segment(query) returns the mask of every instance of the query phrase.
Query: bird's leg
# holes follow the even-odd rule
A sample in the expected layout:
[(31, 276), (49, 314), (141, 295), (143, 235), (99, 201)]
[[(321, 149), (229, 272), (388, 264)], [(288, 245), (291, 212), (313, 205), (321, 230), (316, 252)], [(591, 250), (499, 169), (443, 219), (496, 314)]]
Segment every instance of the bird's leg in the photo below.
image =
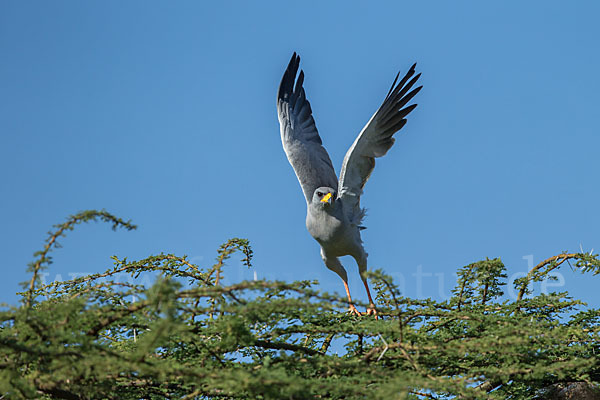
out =
[(366, 289), (369, 301), (369, 307), (367, 308), (366, 315), (375, 315), (375, 318), (378, 319), (377, 313), (374, 302), (371, 296), (368, 284), (366, 278), (362, 278), (364, 285)]
[(347, 273), (337, 257), (331, 256), (328, 257), (323, 248), (321, 246), (321, 255), (324, 262), (327, 268), (337, 273), (343, 281), (346, 292), (348, 298), (349, 306), (349, 312), (356, 315), (361, 316), (361, 314), (356, 308), (353, 304), (347, 282)]
[(366, 311), (365, 315), (374, 315), (377, 320), (378, 318), (377, 313), (374, 302), (372, 298), (368, 284), (367, 279), (364, 275), (367, 270), (367, 254), (361, 246), (358, 254), (354, 256), (354, 257), (357, 262), (359, 268), (359, 272), (367, 293), (368, 298), (369, 302), (369, 306)]
[(358, 316), (360, 316), (362, 315), (356, 308), (353, 304), (350, 293), (348, 285), (346, 281), (344, 279), (343, 281), (347, 295), (349, 304), (349, 312)]

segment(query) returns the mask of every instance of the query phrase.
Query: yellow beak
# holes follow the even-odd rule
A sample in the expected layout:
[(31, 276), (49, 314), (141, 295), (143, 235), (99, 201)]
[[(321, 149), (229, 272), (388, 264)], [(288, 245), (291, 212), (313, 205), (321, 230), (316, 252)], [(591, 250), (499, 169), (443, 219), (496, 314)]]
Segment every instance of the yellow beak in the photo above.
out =
[(331, 193), (327, 193), (321, 200), (321, 202), (328, 202), (329, 200), (332, 196), (332, 194)]

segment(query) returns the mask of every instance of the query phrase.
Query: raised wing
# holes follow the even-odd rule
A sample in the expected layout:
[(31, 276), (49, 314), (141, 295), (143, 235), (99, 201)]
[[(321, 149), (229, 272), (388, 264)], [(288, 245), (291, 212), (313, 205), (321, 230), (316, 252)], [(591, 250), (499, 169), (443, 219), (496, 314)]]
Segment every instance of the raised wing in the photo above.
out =
[(422, 85), (409, 92), (420, 76), (420, 73), (411, 79), (415, 72), (415, 63), (396, 86), (400, 72), (396, 77), (383, 103), (368, 122), (346, 154), (344, 159), (339, 182), (339, 197), (344, 199), (344, 207), (350, 214), (350, 220), (358, 224), (364, 213), (360, 208), (360, 198), (364, 187), (375, 165), (375, 158), (384, 156), (393, 145), (395, 140), (392, 136), (404, 126), (406, 122), (405, 117), (418, 105), (415, 104), (405, 107), (408, 102), (421, 90)]
[(294, 53), (284, 74), (279, 87), (277, 102), (278, 117), (279, 119), (282, 144), (288, 159), (294, 170), (303, 190), (307, 203), (311, 201), (314, 191), (319, 187), (325, 186), (337, 190), (338, 181), (331, 161), (327, 152), (323, 146), (314, 121), (310, 104), (306, 99), (305, 92), (302, 86), (304, 78), (302, 70), (296, 82), (296, 76), (301, 58)]

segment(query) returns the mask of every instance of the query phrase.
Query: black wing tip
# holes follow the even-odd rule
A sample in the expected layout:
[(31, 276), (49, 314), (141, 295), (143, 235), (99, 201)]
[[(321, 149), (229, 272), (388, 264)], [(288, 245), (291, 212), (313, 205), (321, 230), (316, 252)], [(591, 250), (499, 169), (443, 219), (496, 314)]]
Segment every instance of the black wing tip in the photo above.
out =
[[(417, 63), (414, 63), (409, 69), (405, 75), (405, 76), (403, 79), (404, 83), (405, 83), (407, 79), (411, 77), (415, 74), (416, 70)], [(412, 79), (416, 81), (421, 75), (422, 73), (420, 72)], [(397, 73), (400, 74), (400, 72)]]
[(398, 80), (400, 73), (400, 71), (399, 71), (396, 76), (390, 88), (386, 97), (386, 101), (387, 100), (394, 89)]
[(289, 66), (287, 67), (294, 65), (299, 65), (300, 60), (300, 56), (294, 51), (292, 56), (290, 60)]
[(300, 56), (295, 52), (294, 52), (290, 61), (290, 65), (293, 65), (293, 68), (297, 70), (298, 67), (300, 63)]
[(412, 98), (413, 97), (418, 93), (420, 92), (423, 87), (423, 85), (421, 85), (411, 91), (411, 92), (404, 96), (404, 97), (408, 97)]
[(415, 109), (418, 105), (418, 103), (414, 103), (404, 108), (403, 111), (405, 111), (407, 115)]
[[(291, 96), (294, 90), (294, 85), (298, 71), (299, 66), (300, 62), (300, 56), (295, 52), (293, 52), (292, 56), (284, 73), (281, 81), (279, 86), (278, 95), (278, 101), (283, 100), (287, 97)], [(301, 76), (303, 73), (301, 70)]]
[[(398, 83), (398, 78), (402, 72), (400, 71), (398, 72), (396, 77), (384, 101), (384, 103), (390, 99), (390, 97), (396, 97), (397, 94), (402, 91), (402, 89), (410, 78), (414, 75), (417, 63), (414, 63), (409, 69), (402, 79)], [(422, 73), (419, 73), (418, 75), (412, 78), (410, 82), (407, 86), (411, 86), (418, 80)]]
[(295, 84), (294, 92), (297, 93), (299, 93), (302, 89), (304, 78), (304, 74), (303, 70), (300, 70), (300, 72), (296, 81)]
[(286, 70), (286, 73), (290, 72), (289, 73), (294, 75), (293, 78), (295, 78), (300, 62), (300, 56), (298, 56), (296, 52), (294, 52)]

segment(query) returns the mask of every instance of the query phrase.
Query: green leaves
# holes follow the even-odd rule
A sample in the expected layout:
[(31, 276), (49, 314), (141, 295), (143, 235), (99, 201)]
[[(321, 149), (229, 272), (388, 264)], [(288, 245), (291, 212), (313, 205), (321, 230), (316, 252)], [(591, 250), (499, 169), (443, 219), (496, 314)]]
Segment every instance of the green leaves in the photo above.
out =
[(465, 304), (479, 303), (484, 304), (488, 301), (499, 298), (503, 293), (500, 287), (507, 284), (501, 280), (508, 278), (505, 272), (506, 269), (500, 259), (496, 258), (497, 259), (481, 261), (468, 265), (458, 270), (457, 274), (458, 278), (457, 283), (457, 287), (453, 289), (458, 311)]
[[(224, 286), (222, 278), (226, 260), (240, 252), (244, 264), (251, 268), (252, 250), (246, 239), (233, 238), (219, 248), (215, 265), (204, 268), (174, 254), (161, 254), (134, 261), (113, 257), (114, 264), (104, 272), (44, 286), (35, 285), (37, 273), (51, 262), (48, 254), (58, 238), (80, 222), (100, 220), (132, 230), (134, 226), (105, 212), (88, 211), (71, 217), (54, 232), (32, 266), (33, 279), (23, 294), (24, 304), (0, 312), (0, 395), (13, 399), (39, 398), (88, 399), (104, 398), (149, 399), (288, 399), (493, 398), (529, 399), (573, 382), (582, 382), (589, 389), (600, 382), (599, 346), (600, 312), (564, 293), (538, 294), (526, 292), (529, 282), (543, 279), (563, 263), (573, 262), (576, 268), (596, 274), (600, 263), (596, 255), (566, 252), (545, 260), (515, 284), (521, 294), (516, 301), (501, 299), (507, 276), (501, 259), (487, 259), (461, 267), (452, 297), (445, 301), (404, 298), (391, 277), (378, 270), (368, 274), (375, 290), (379, 319), (347, 315), (345, 298), (317, 291), (316, 282), (245, 281)], [(151, 286), (138, 283), (140, 274), (154, 272), (159, 276)], [(130, 280), (118, 279), (118, 274), (129, 274)]]
[(39, 272), (52, 263), (52, 259), (48, 254), (54, 248), (61, 247), (57, 240), (58, 238), (65, 235), (67, 231), (72, 231), (77, 224), (98, 220), (112, 224), (112, 229), (116, 230), (119, 226), (132, 231), (138, 227), (129, 221), (126, 222), (104, 210), (99, 211), (93, 210), (87, 210), (71, 216), (63, 223), (54, 226), (57, 230), (49, 232), (46, 240), (46, 244), (43, 249), (34, 253), (36, 260), (28, 265), (28, 272), (34, 272), (31, 280), (22, 284), (23, 288), (27, 290), (24, 302), (29, 308), (34, 300), (34, 290), (39, 276)]

